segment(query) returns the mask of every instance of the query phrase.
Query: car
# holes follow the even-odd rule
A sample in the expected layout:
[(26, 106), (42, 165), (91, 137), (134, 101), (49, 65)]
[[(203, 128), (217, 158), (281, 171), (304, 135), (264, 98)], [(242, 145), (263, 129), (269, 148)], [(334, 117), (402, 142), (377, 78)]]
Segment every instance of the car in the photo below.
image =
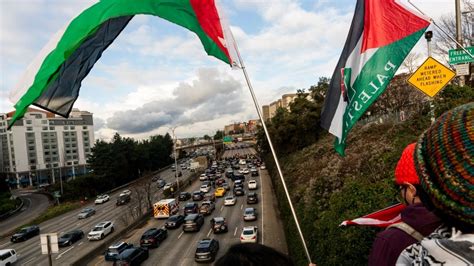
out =
[(226, 189), (226, 191), (230, 190), (230, 187), (228, 183), (226, 182), (225, 182), (221, 184), (221, 187), (225, 189)]
[(108, 261), (115, 261), (120, 254), (125, 250), (129, 248), (133, 247), (133, 245), (122, 241), (113, 244), (107, 248), (104, 254), (105, 260)]
[(200, 188), (200, 191), (204, 193), (208, 193), (210, 191), (211, 187), (212, 186), (208, 183), (203, 183)]
[(191, 198), (191, 194), (188, 192), (181, 192), (179, 195), (179, 200), (181, 201), (185, 201)]
[(234, 183), (234, 189), (240, 187), (240, 188), (244, 188), (244, 185), (243, 180), (236, 180)]
[(95, 203), (96, 204), (102, 204), (108, 201), (109, 201), (110, 198), (109, 195), (105, 194), (101, 195), (100, 195), (96, 198)]
[(226, 220), (224, 217), (215, 217), (210, 220), (211, 226), (211, 228), (215, 234), (216, 233), (227, 232), (228, 230), (228, 228)]
[(203, 224), (204, 223), (204, 219), (203, 215), (199, 214), (191, 214), (187, 216), (186, 216), (185, 220), (183, 224), (182, 228), (184, 232), (192, 232), (199, 231)]
[(230, 196), (225, 197), (224, 202), (224, 206), (232, 206), (236, 204), (236, 197), (232, 195)]
[(78, 215), (78, 219), (84, 219), (93, 215), (96, 213), (95, 209), (91, 208), (84, 208)]
[(171, 183), (166, 183), (164, 187), (163, 186), (163, 190), (168, 190), (174, 185)]
[(68, 232), (67, 232), (59, 237), (58, 242), (59, 247), (70, 246), (79, 240), (81, 240), (84, 236), (84, 232), (81, 230), (73, 230)]
[(127, 189), (127, 190), (122, 191), (119, 196), (123, 195), (127, 195), (130, 196), (132, 192), (131, 191)]
[(206, 174), (201, 174), (199, 178), (200, 181), (204, 181), (208, 180), (208, 178)]
[(199, 212), (199, 208), (197, 203), (193, 202), (189, 202), (185, 204), (184, 209), (184, 215), (195, 213), (197, 213)]
[(245, 226), (247, 227), (243, 227), (242, 232), (240, 238), (240, 242), (243, 243), (257, 243), (258, 239), (258, 228), (255, 226)]
[(244, 159), (240, 159), (239, 162), (240, 165), (246, 165), (246, 160)]
[(166, 184), (165, 180), (161, 179), (160, 178), (157, 182), (157, 187), (159, 188), (163, 188)]
[(214, 193), (215, 197), (223, 197), (225, 195), (226, 191), (226, 189), (221, 187), (218, 187), (215, 191)]
[(216, 186), (222, 186), (223, 183), (225, 183), (225, 180), (222, 178), (220, 178), (215, 181)]
[(39, 226), (35, 225), (31, 225), (33, 226), (28, 226), (21, 229), (12, 236), (10, 240), (14, 243), (24, 241), (35, 236), (40, 234), (40, 230)]
[(245, 208), (243, 216), (244, 221), (253, 221), (257, 219), (257, 213), (255, 208)]
[(123, 205), (129, 203), (131, 199), (130, 195), (126, 194), (120, 194), (118, 198), (117, 197), (116, 206), (118, 206)]
[(253, 192), (251, 192), (247, 194), (247, 204), (257, 204), (258, 202), (258, 198), (257, 193)]
[(15, 250), (13, 249), (3, 249), (1, 250), (0, 251), (0, 265), (10, 265), (14, 264), (17, 260), (17, 254)]
[(164, 228), (151, 228), (146, 231), (143, 234), (140, 239), (140, 246), (143, 247), (152, 247), (156, 248), (167, 238), (168, 234), (166, 229)]
[(239, 170), (238, 171), (239, 174), (244, 174), (244, 169), (245, 169), (247, 168), (243, 168)]
[(92, 228), (92, 230), (88, 233), (88, 237), (87, 235), (88, 240), (100, 240), (102, 239), (109, 234), (113, 233), (114, 229), (113, 222), (109, 221), (105, 221), (100, 223), (99, 223)]
[(241, 174), (236, 174), (231, 178), (234, 182), (238, 180), (242, 180), (245, 181), (245, 175)]
[(114, 263), (114, 266), (124, 266), (141, 265), (141, 263), (145, 261), (149, 256), (149, 252), (147, 248), (135, 247), (131, 247), (127, 249), (125, 249), (118, 257), (117, 255), (117, 259)]
[(228, 178), (232, 178), (234, 174), (233, 169), (229, 169), (227, 170), (226, 171), (225, 176)]
[(252, 177), (258, 176), (259, 174), (258, 170), (256, 168), (252, 168), (250, 171)]
[(199, 201), (203, 199), (204, 195), (205, 194), (200, 191), (194, 191), (192, 195), (192, 200), (195, 201)]
[(213, 239), (203, 239), (198, 242), (198, 245), (196, 249), (195, 256), (195, 261), (198, 262), (213, 262), (215, 259), (219, 249), (219, 243), (217, 240)]
[(248, 183), (248, 189), (250, 190), (254, 190), (258, 188), (257, 181), (255, 180), (249, 180)]
[(209, 201), (203, 201), (199, 209), (199, 213), (204, 215), (208, 215), (212, 213), (214, 211), (215, 207), (215, 203), (213, 201)]
[(206, 202), (206, 200), (215, 202), (215, 200), (216, 198), (214, 193), (206, 193), (203, 198), (203, 200), (205, 200)]
[(263, 163), (261, 166), (260, 164), (260, 169), (263, 170), (267, 169), (266, 168), (266, 167)]
[(239, 187), (235, 188), (234, 189), (234, 195), (237, 196), (243, 196), (245, 193), (243, 189)]
[(185, 217), (186, 216), (182, 215), (177, 214), (179, 215), (174, 215), (170, 217), (169, 217), (165, 223), (165, 227), (168, 229), (174, 229), (179, 227), (183, 224)]
[(249, 174), (249, 169), (248, 168), (244, 168), (242, 171), (242, 174)]

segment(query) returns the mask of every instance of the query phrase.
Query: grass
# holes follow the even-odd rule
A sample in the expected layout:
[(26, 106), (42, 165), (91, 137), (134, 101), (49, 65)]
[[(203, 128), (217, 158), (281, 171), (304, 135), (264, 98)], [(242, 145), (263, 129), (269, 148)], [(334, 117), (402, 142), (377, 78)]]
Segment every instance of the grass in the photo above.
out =
[(48, 220), (59, 216), (70, 211), (81, 208), (82, 204), (79, 202), (64, 202), (59, 205), (50, 206), (46, 211), (32, 221), (27, 224), (21, 226), (17, 228), (17, 230), (25, 226), (36, 224), (37, 225), (43, 222)]

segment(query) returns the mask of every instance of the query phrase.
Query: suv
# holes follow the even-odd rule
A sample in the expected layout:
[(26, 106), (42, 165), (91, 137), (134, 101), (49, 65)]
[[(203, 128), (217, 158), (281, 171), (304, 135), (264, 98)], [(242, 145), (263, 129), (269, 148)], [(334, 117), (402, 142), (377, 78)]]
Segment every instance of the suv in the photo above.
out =
[(145, 249), (137, 247), (132, 247), (125, 250), (118, 256), (116, 261), (115, 261), (114, 265), (121, 266), (135, 265), (139, 265), (149, 257), (148, 249)]
[(111, 234), (114, 230), (113, 223), (110, 221), (106, 221), (98, 224), (89, 232), (88, 237), (87, 235), (88, 240), (99, 240), (103, 239), (106, 235)]
[(116, 205), (118, 206), (123, 205), (129, 202), (131, 198), (129, 194), (120, 194), (118, 198), (117, 197)]
[(223, 217), (215, 217), (209, 222), (211, 223), (211, 227), (214, 233), (226, 232), (228, 231), (228, 227), (226, 221), (227, 220)]
[(212, 201), (203, 201), (200, 207), (199, 212), (200, 213), (206, 215), (208, 215), (212, 213), (212, 212), (215, 208), (215, 203)]
[(133, 245), (125, 242), (118, 242), (110, 246), (106, 250), (104, 256), (106, 261), (115, 261), (120, 254), (126, 249), (133, 247)]
[(199, 241), (195, 254), (195, 261), (198, 262), (210, 262), (214, 261), (219, 249), (219, 243), (217, 240), (213, 239), (204, 239), (200, 241)]
[(0, 265), (9, 265), (14, 264), (17, 260), (17, 255), (15, 250), (13, 249), (2, 249), (4, 250), (0, 250)]
[(194, 202), (189, 202), (185, 204), (184, 209), (184, 213), (185, 215), (194, 213), (198, 213), (199, 209), (198, 204)]
[(186, 216), (185, 220), (183, 224), (183, 231), (187, 232), (190, 231), (199, 231), (202, 226), (204, 222), (204, 218), (203, 215), (199, 214), (191, 214), (187, 216)]
[(249, 194), (248, 192), (247, 199), (247, 204), (257, 204), (258, 202), (258, 198), (256, 193), (254, 192), (250, 192)]
[(168, 234), (166, 229), (162, 228), (158, 229), (159, 228), (151, 228), (146, 231), (141, 237), (140, 242), (140, 246), (143, 247), (157, 247), (166, 239)]

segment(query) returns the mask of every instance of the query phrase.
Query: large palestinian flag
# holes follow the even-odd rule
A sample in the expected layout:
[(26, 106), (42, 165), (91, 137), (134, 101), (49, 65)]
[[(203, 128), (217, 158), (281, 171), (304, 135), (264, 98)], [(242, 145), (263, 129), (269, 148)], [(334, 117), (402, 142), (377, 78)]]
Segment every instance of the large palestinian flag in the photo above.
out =
[(35, 60), (31, 63), (18, 85), (10, 92), (10, 99), (15, 105), (16, 112), (10, 122), (9, 127), (17, 120), (23, 116), (29, 105), (33, 104), (37, 106), (67, 118), (78, 96), (81, 83), (101, 56), (103, 52), (116, 38), (127, 25), (134, 15), (141, 14), (158, 16), (192, 31), (198, 36), (207, 53), (233, 66), (237, 66), (235, 44), (232, 35), (228, 26), (222, 18), (222, 14), (213, 0), (102, 0), (81, 13), (75, 18), (62, 30), (55, 35), (42, 50)]
[(357, 121), (368, 108), (386, 88), (397, 70), (413, 47), (423, 35), (430, 22), (414, 12), (403, 6), (396, 0), (358, 0), (351, 27), (341, 56), (332, 77), (326, 96), (322, 114), (321, 126), (336, 136), (335, 149), (339, 154), (344, 155), (345, 146), (347, 135)]

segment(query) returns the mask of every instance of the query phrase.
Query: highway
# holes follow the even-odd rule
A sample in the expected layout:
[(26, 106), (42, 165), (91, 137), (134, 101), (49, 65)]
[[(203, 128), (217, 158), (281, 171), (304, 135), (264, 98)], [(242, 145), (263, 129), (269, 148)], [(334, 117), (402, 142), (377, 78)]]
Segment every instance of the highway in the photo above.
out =
[[(257, 208), (258, 216), (257, 221), (249, 222), (244, 222), (242, 217), (243, 211), (247, 205), (245, 196), (238, 197), (236, 206), (223, 206), (223, 198), (217, 198), (216, 203), (216, 208), (211, 215), (205, 217), (205, 221), (200, 231), (195, 233), (183, 233), (181, 228), (168, 231), (168, 238), (156, 249), (151, 249), (149, 258), (143, 265), (195, 265), (194, 258), (194, 253), (199, 240), (210, 237), (219, 240), (220, 246), (218, 257), (222, 255), (231, 244), (240, 243), (239, 239), (243, 226), (254, 225), (258, 226), (259, 230), (258, 242), (271, 246), (287, 254), (287, 248), (282, 225), (277, 212), (277, 207), (267, 170), (259, 170), (259, 177), (252, 177), (258, 181), (258, 189), (259, 203), (250, 206)], [(118, 234), (118, 231), (126, 226), (123, 218), (133, 207), (137, 206), (135, 190), (131, 188), (132, 192), (132, 202), (123, 206), (116, 206), (115, 202), (122, 189), (110, 194), (111, 200), (101, 205), (90, 204), (83, 206), (96, 208), (96, 214), (80, 221), (77, 217), (80, 210), (72, 211), (40, 224), (41, 233), (51, 233), (56, 232), (60, 234), (75, 229), (81, 229), (86, 236), (94, 225), (100, 222), (109, 220), (114, 222), (115, 232), (108, 236), (104, 240), (94, 241), (88, 241), (86, 237), (69, 247), (60, 248), (59, 252), (52, 256), (53, 265), (69, 265), (81, 258), (87, 257), (93, 249), (102, 245), (105, 240)], [(17, 251), (19, 259), (16, 265), (48, 265), (48, 256), (41, 253), (39, 236), (35, 236), (27, 241), (19, 243), (10, 243), (8, 238), (0, 241), (0, 249), (13, 248)], [(125, 241), (139, 246), (139, 240), (143, 232), (152, 227), (163, 227), (166, 219), (158, 220), (151, 217), (146, 224), (140, 228), (133, 230), (120, 238)], [(227, 233), (215, 235), (211, 232), (209, 220), (216, 216), (226, 217), (229, 228)], [(224, 156), (229, 158), (235, 154), (256, 154), (252, 147), (225, 151)], [(104, 256), (99, 256), (91, 259), (88, 265), (112, 265), (104, 260)], [(167, 181), (171, 182), (175, 180), (174, 172), (167, 170), (160, 173), (161, 177)], [(157, 202), (163, 195), (153, 182), (153, 202)], [(185, 190), (191, 192), (199, 189), (201, 181), (197, 180)], [(182, 179), (190, 175), (189, 171), (185, 170)], [(246, 175), (246, 181), (250, 179), (250, 175)], [(185, 206), (182, 201), (179, 206)], [(230, 185), (233, 181), (227, 180)], [(246, 194), (248, 191), (245, 184)], [(227, 194), (233, 193), (230, 190)]]

